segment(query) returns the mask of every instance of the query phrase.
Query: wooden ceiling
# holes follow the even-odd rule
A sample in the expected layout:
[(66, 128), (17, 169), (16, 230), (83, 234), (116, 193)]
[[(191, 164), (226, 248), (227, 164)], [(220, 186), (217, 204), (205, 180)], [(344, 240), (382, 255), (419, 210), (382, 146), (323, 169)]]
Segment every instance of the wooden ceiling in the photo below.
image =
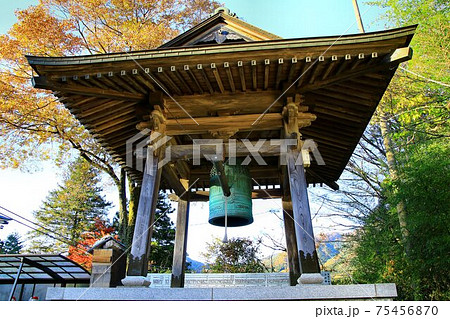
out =
[[(232, 138), (256, 140), (262, 138), (280, 138), (282, 125), (281, 110), (288, 96), (302, 94), (309, 109), (318, 118), (309, 126), (301, 129), (302, 136), (315, 140), (326, 165), (320, 166), (314, 161), (307, 170), (307, 183), (331, 183), (338, 180), (379, 102), (399, 63), (411, 58), (412, 52), (408, 46), (417, 26), (364, 34), (300, 39), (283, 39), (195, 46), (169, 47), (137, 52), (67, 57), (26, 57), (39, 76), (33, 79), (35, 87), (52, 91), (128, 173), (139, 182), (142, 173), (126, 165), (126, 141), (140, 132), (136, 127), (153, 109), (153, 105), (164, 103), (167, 117), (167, 135), (174, 136), (172, 144), (189, 145), (196, 138), (211, 138), (210, 130), (240, 129)], [(176, 189), (173, 181), (182, 178), (200, 178), (195, 187), (202, 189), (209, 187), (209, 172), (211, 165), (205, 161), (199, 166), (194, 166), (190, 160), (178, 160), (163, 171), (162, 187)], [(278, 157), (270, 156), (265, 158), (269, 166), (258, 166), (253, 160), (249, 168), (256, 184), (273, 188), (280, 184)], [(192, 33), (173, 42), (177, 45), (195, 38)], [(251, 125), (263, 112), (267, 113), (257, 124)], [(206, 34), (204, 28), (199, 28), (202, 34)], [(191, 118), (195, 118), (200, 125), (196, 124)]]

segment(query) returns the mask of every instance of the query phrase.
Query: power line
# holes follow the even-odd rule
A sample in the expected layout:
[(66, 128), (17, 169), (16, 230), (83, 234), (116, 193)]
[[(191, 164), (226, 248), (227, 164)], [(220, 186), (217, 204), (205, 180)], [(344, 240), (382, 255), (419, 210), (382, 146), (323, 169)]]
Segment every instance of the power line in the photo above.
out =
[(45, 230), (57, 235), (61, 238), (68, 241), (70, 240), (66, 237), (58, 233), (51, 229), (45, 227), (24, 217), (11, 211), (12, 210), (7, 209), (2, 206), (0, 206), (0, 209), (2, 209), (7, 212), (21, 218), (34, 225)]
[[(74, 248), (75, 249), (85, 253), (87, 251), (86, 249), (78, 248), (68, 241), (57, 238), (52, 235), (48, 233), (33, 227), (13, 217), (9, 216), (6, 214), (4, 215), (9, 218), (10, 218), (18, 223), (31, 229), (38, 232), (55, 240), (59, 241), (68, 245)], [(12, 213), (15, 215), (18, 215), (14, 213)], [(0, 206), (0, 208), (4, 208)], [(6, 211), (10, 212), (9, 210)], [(51, 232), (55, 233), (52, 231), (51, 231)]]
[(449, 84), (442, 82), (438, 81), (428, 78), (425, 77), (419, 74), (409, 70), (405, 68), (400, 66), (399, 68), (402, 69), (402, 70), (412, 74), (425, 80), (431, 82), (447, 87), (450, 87), (450, 84)]

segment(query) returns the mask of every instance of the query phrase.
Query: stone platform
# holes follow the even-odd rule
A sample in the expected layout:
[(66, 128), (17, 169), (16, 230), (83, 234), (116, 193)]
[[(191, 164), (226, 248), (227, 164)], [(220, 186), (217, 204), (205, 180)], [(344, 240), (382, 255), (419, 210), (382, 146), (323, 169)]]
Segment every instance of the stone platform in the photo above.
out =
[(389, 283), (385, 284), (338, 285), (300, 285), (292, 287), (253, 287), (231, 288), (129, 288), (122, 287), (116, 288), (48, 288), (46, 300), (123, 300), (169, 301), (180, 300), (203, 300), (207, 301), (220, 300), (365, 300), (369, 299), (382, 300), (388, 300), (397, 297), (397, 293), (395, 284)]

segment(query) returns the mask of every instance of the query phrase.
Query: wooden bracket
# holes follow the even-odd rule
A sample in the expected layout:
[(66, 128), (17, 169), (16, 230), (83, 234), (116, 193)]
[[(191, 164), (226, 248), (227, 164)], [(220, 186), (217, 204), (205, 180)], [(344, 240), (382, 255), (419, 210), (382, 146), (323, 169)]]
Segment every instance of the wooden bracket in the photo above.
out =
[(221, 139), (226, 142), (240, 130), (236, 129), (234, 130), (211, 130), (208, 132), (212, 135), (211, 136), (217, 139)]
[[(286, 105), (284, 107), (282, 112), (282, 116), (284, 120), (285, 138), (296, 138), (300, 139), (301, 135), (299, 131), (300, 128), (308, 126), (316, 119), (315, 115), (311, 113), (307, 113), (309, 107), (302, 105), (305, 101), (304, 97), (299, 94), (295, 94), (294, 98), (292, 97), (287, 97)], [(299, 121), (300, 118), (303, 121)]]
[(153, 132), (157, 132), (161, 134), (164, 134), (166, 130), (166, 121), (167, 123), (166, 117), (162, 108), (158, 105), (154, 105), (154, 108), (150, 115), (150, 120), (141, 122), (136, 125), (136, 128), (141, 131), (147, 129), (151, 130)]
[[(284, 132), (285, 138), (290, 138), (297, 139), (297, 145), (296, 149), (300, 152), (303, 159), (303, 165), (307, 168), (310, 164), (310, 159), (308, 150), (302, 150), (303, 143), (301, 139), (301, 134), (299, 129), (303, 127), (311, 125), (311, 122), (315, 120), (316, 116), (311, 113), (307, 113), (308, 107), (301, 104), (305, 101), (303, 96), (297, 94), (293, 97), (288, 97), (287, 102), (283, 109), (282, 114), (284, 121)], [(299, 121), (299, 117), (301, 119), (307, 121)]]

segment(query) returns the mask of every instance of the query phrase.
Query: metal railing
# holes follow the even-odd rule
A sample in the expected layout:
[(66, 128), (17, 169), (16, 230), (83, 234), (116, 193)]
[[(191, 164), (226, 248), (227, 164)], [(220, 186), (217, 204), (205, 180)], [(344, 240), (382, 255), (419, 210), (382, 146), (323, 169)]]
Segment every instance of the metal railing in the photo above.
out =
[[(185, 276), (185, 287), (190, 288), (228, 287), (278, 287), (289, 286), (289, 273), (227, 273), (223, 274), (211, 273), (187, 273)], [(151, 282), (151, 288), (170, 288), (171, 274), (150, 273), (146, 276)], [(331, 284), (329, 272), (323, 272), (321, 273), (324, 278), (324, 284), (329, 285)]]

